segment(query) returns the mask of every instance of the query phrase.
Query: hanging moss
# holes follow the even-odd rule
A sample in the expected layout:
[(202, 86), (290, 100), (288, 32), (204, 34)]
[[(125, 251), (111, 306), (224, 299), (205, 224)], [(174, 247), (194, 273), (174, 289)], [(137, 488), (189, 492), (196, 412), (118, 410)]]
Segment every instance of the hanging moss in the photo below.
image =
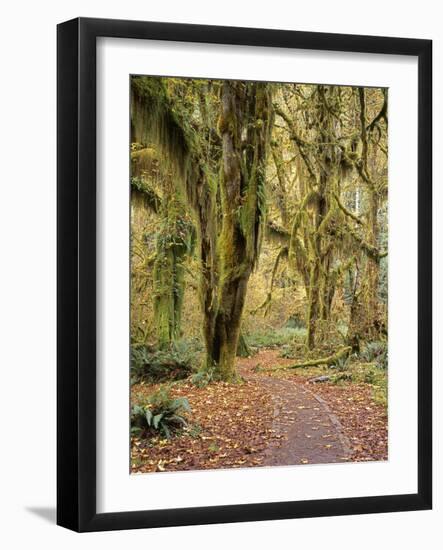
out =
[(181, 320), (184, 292), (184, 262), (187, 254), (191, 251), (193, 244), (193, 227), (181, 217), (182, 209), (179, 203), (173, 198), (168, 198), (163, 205), (163, 218), (161, 230), (157, 236), (156, 255), (153, 272), (154, 284), (154, 314), (157, 333), (160, 348), (164, 348), (173, 342), (180, 336), (181, 328)]
[(159, 146), (164, 157), (179, 176), (185, 178), (188, 170), (192, 147), (192, 138), (187, 132), (174, 109), (171, 101), (167, 94), (163, 79), (152, 77), (132, 77), (131, 86), (131, 121), (134, 140), (146, 145), (153, 143)]
[(133, 177), (131, 180), (131, 201), (136, 201), (141, 204), (146, 208), (153, 211), (155, 213), (159, 212), (161, 203), (161, 199), (152, 187), (145, 180), (141, 178)]

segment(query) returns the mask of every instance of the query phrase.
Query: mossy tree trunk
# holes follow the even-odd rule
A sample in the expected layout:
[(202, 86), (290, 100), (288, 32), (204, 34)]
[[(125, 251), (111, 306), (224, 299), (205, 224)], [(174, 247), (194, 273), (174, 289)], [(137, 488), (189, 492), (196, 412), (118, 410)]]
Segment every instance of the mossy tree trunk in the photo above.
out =
[(319, 167), (319, 173), (316, 187), (313, 214), (313, 235), (307, 240), (309, 259), (311, 267), (308, 297), (306, 346), (311, 350), (317, 345), (316, 339), (319, 321), (329, 321), (333, 292), (330, 274), (331, 265), (333, 261), (334, 251), (329, 230), (330, 226), (338, 223), (339, 215), (334, 195), (339, 193), (340, 182), (339, 173), (341, 158), (340, 150), (337, 145), (337, 117), (335, 113), (340, 112), (338, 90), (335, 86), (319, 86), (318, 90), (316, 106), (314, 111), (318, 124), (319, 131), (316, 137), (316, 154)]
[[(194, 114), (176, 106), (161, 79), (135, 77), (132, 88), (132, 111), (133, 132), (143, 143), (154, 142), (168, 160), (169, 167), (181, 182), (188, 204), (194, 209), (201, 264), (200, 295), (203, 317), (203, 331), (206, 349), (206, 367), (215, 370), (215, 378), (230, 381), (236, 379), (235, 360), (241, 320), (249, 277), (257, 261), (265, 215), (265, 180), (266, 158), (272, 123), (271, 87), (267, 84), (223, 81), (219, 101), (214, 101), (219, 107), (218, 133), (215, 137), (206, 96), (201, 103), (201, 132), (190, 131), (192, 118), (195, 124)], [(158, 297), (160, 312), (170, 311), (174, 304), (163, 293)], [(165, 247), (165, 262), (171, 267), (170, 249)], [(214, 153), (212, 160), (209, 151)]]
[(161, 229), (157, 236), (156, 253), (153, 272), (154, 292), (154, 317), (158, 340), (160, 348), (168, 347), (180, 336), (182, 311), (184, 292), (184, 262), (191, 247), (191, 228), (182, 217), (182, 208), (172, 196), (164, 199), (162, 209)]
[(320, 295), (319, 290), (319, 281), (320, 277), (319, 270), (319, 266), (318, 262), (314, 262), (314, 264), (311, 268), (311, 273), (310, 278), (309, 289), (307, 297), (308, 301), (307, 312), (307, 320), (306, 324), (307, 328), (306, 342), (306, 346), (311, 350), (315, 347), (317, 323), (319, 318)]
[[(362, 274), (360, 287), (354, 298), (351, 306), (348, 339), (350, 343), (356, 351), (360, 348), (360, 341), (373, 340), (379, 338), (380, 327), (378, 311), (378, 307), (379, 301), (378, 297), (380, 260), (376, 255), (369, 255), (361, 252)], [(370, 189), (368, 198), (367, 225), (365, 229), (366, 241), (370, 246), (376, 249), (378, 245), (378, 220), (379, 198), (375, 190)]]
[[(297, 161), (294, 165), (295, 172), (300, 182), (300, 188), (304, 194), (300, 201), (291, 223), (288, 254), (289, 263), (301, 276), (306, 289), (306, 323), (307, 329), (306, 344), (309, 349), (315, 348), (319, 324), (324, 321), (329, 321), (336, 281), (331, 272), (336, 256), (336, 248), (333, 235), (340, 220), (340, 215), (334, 196), (340, 193), (340, 173), (342, 158), (340, 142), (338, 138), (340, 127), (340, 115), (342, 108), (339, 90), (336, 86), (318, 86), (299, 111), (291, 112), (286, 102), (286, 110), (277, 106), (276, 112), (284, 121), (297, 151)], [(282, 179), (278, 172), (281, 168), (276, 161), (277, 178)]]
[(257, 261), (265, 213), (264, 187), (265, 183), (266, 154), (269, 140), (271, 121), (271, 108), (270, 93), (267, 85), (260, 83), (248, 83), (225, 81), (222, 86), (219, 126), (219, 131), (222, 138), (222, 162), (220, 178), (220, 195), (221, 227), (217, 242), (217, 271), (218, 275), (216, 299), (209, 312), (210, 318), (206, 325), (209, 329), (206, 334), (207, 366), (214, 369), (217, 378), (228, 381), (236, 380), (235, 360), (239, 338), (241, 321), (249, 277)]
[[(373, 340), (379, 338), (381, 326), (378, 309), (379, 303), (379, 290), (380, 262), (381, 256), (379, 252), (379, 222), (378, 218), (380, 205), (380, 193), (383, 189), (383, 177), (379, 178), (382, 182), (378, 183), (372, 173), (376, 172), (375, 167), (370, 164), (368, 157), (371, 144), (371, 133), (374, 129), (374, 123), (379, 119), (383, 119), (387, 127), (387, 99), (386, 92), (384, 92), (384, 103), (381, 111), (371, 124), (367, 125), (367, 109), (366, 92), (364, 88), (358, 88), (360, 127), (360, 136), (362, 145), (361, 158), (357, 168), (360, 176), (365, 185), (367, 194), (367, 221), (364, 229), (366, 248), (362, 254), (363, 272), (361, 287), (351, 308), (349, 338), (355, 348), (359, 348), (361, 340)], [(382, 133), (378, 126), (379, 138)]]
[[(379, 268), (379, 260), (373, 257), (367, 257), (366, 272), (367, 288), (366, 299), (367, 317), (369, 324), (369, 329), (374, 336), (377, 332), (378, 306)], [(379, 229), (378, 221), (379, 199), (377, 191), (373, 190), (370, 194), (370, 200), (368, 216), (368, 241), (371, 246), (378, 247), (378, 237)]]

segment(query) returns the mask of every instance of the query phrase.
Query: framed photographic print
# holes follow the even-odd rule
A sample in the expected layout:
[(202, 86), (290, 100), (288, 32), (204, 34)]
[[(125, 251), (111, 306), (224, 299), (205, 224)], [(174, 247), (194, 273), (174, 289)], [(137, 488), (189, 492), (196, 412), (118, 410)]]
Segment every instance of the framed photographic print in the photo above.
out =
[(431, 260), (431, 166), (432, 42), (425, 40), (80, 18), (58, 25), (58, 524), (77, 531), (91, 531), (429, 509), (432, 505)]

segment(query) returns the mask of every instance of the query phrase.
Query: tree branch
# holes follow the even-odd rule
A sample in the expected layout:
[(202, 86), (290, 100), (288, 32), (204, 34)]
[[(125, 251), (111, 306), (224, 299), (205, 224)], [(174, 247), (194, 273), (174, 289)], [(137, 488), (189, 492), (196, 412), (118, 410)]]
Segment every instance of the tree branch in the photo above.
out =
[(328, 365), (336, 363), (339, 359), (343, 357), (348, 356), (352, 349), (352, 346), (347, 346), (337, 351), (335, 354), (330, 356), (313, 360), (309, 360), (291, 365), (285, 366), (281, 366), (275, 367), (271, 369), (265, 369), (272, 371), (287, 369), (294, 369), (308, 367), (323, 365)]
[(343, 213), (352, 219), (357, 223), (360, 225), (363, 225), (363, 221), (360, 218), (345, 207), (340, 200), (337, 194), (333, 194), (339, 208), (343, 211)]

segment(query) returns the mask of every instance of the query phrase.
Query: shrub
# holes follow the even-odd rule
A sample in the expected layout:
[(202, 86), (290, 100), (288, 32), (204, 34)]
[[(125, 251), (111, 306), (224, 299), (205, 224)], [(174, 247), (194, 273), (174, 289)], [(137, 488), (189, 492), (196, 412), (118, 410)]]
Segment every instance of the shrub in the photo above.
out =
[(131, 351), (131, 383), (146, 382), (153, 383), (184, 379), (192, 372), (194, 364), (198, 361), (197, 356), (199, 352), (198, 342), (190, 341), (182, 341), (175, 344), (169, 349), (165, 350), (154, 350), (152, 347), (143, 345), (132, 346)]
[(293, 315), (289, 317), (284, 326), (285, 328), (300, 329), (305, 329), (306, 327), (305, 322), (303, 318), (296, 314), (293, 314)]
[(364, 374), (364, 378), (363, 379), (365, 383), (373, 385), (377, 382), (377, 378), (373, 370), (369, 370)]
[(214, 380), (214, 369), (203, 369), (197, 372), (191, 376), (190, 381), (192, 384), (199, 388), (204, 388)]
[(344, 371), (348, 368), (349, 364), (350, 356), (348, 355), (341, 355), (341, 356), (337, 358), (331, 366), (331, 368), (335, 368), (340, 371)]
[(131, 434), (138, 435), (145, 433), (159, 433), (169, 439), (178, 430), (183, 427), (187, 426), (187, 422), (183, 415), (191, 410), (187, 398), (171, 398), (166, 388), (160, 388), (159, 390), (150, 395), (144, 405), (137, 404), (132, 407), (131, 412)]
[(301, 328), (294, 328), (285, 327), (278, 329), (271, 329), (267, 331), (252, 333), (248, 336), (248, 343), (251, 348), (270, 348), (283, 346), (292, 344), (295, 341), (303, 341), (306, 334), (306, 330)]
[(388, 352), (387, 343), (383, 341), (375, 341), (367, 343), (360, 354), (360, 359), (366, 362), (371, 363), (375, 363), (379, 369), (387, 369), (388, 363)]
[(253, 354), (251, 350), (247, 339), (243, 333), (240, 333), (239, 339), (237, 347), (237, 351), (236, 353), (237, 357), (249, 357)]

